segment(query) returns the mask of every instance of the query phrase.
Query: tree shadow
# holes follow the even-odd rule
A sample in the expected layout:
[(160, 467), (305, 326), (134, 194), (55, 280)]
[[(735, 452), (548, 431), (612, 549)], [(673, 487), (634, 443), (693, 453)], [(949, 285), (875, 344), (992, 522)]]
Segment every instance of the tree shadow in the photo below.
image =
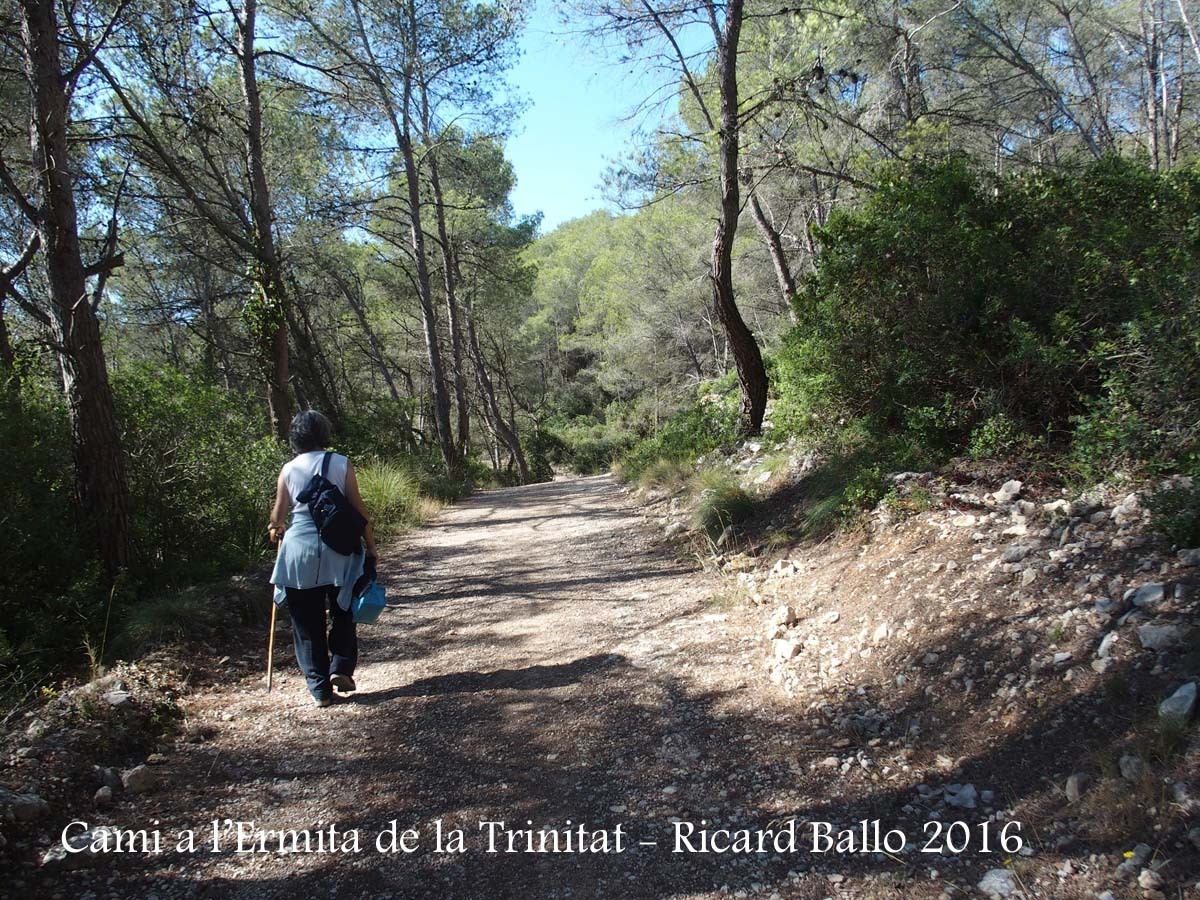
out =
[(366, 705), (374, 705), (405, 697), (426, 696), (508, 690), (523, 691), (547, 690), (577, 683), (587, 676), (611, 667), (628, 665), (626, 659), (618, 654), (596, 654), (567, 663), (552, 665), (534, 665), (518, 669), (500, 669), (488, 672), (461, 672), (423, 678), (404, 686), (379, 691), (359, 692), (353, 695), (354, 702)]

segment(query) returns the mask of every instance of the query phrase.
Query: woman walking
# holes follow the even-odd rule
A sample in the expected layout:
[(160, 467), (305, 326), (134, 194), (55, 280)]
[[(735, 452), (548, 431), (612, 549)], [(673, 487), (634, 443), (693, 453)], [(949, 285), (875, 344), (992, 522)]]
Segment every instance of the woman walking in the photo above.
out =
[[(361, 498), (353, 466), (345, 456), (327, 451), (332, 430), (330, 421), (320, 413), (310, 410), (297, 413), (290, 426), (289, 443), (296, 456), (281, 469), (269, 530), (273, 541), (282, 540), (271, 579), (276, 604), (286, 602), (292, 623), (296, 658), (313, 697), (319, 707), (332, 705), (334, 688), (346, 694), (357, 688), (353, 677), (357, 661), (357, 638), (351, 610), (352, 589), (363, 573), (374, 574), (377, 556), (372, 528)], [(367, 522), (364, 536), (365, 548), (351, 554), (339, 553), (323, 542), (307, 506), (297, 500), (315, 474), (322, 474), (337, 487)]]

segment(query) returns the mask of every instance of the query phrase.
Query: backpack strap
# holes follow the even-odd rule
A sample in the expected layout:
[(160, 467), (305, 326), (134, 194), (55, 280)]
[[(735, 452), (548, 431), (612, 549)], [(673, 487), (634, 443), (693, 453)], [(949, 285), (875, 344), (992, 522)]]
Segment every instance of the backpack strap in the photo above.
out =
[(323, 456), (321, 464), (320, 473), (322, 477), (327, 479), (331, 455), (332, 455), (331, 451), (326, 451)]

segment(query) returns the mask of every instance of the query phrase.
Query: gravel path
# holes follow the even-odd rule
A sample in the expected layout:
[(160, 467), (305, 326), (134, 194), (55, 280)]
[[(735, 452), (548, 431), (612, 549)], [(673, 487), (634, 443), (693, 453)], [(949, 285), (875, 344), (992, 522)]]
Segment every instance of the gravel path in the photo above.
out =
[[(766, 681), (761, 669), (762, 636), (742, 605), (721, 603), (722, 583), (681, 558), (644, 524), (621, 488), (605, 475), (477, 494), (383, 553), (390, 598), (400, 604), (375, 626), (361, 628), (360, 690), (325, 711), (311, 706), (281, 629), (275, 694), (250, 677), (193, 696), (187, 706), (189, 730), (208, 735), (164, 760), (169, 786), (121, 804), (106, 820), (125, 827), (158, 828), (164, 837), (162, 854), (109, 856), (97, 871), (63, 875), (62, 896), (91, 897), (587, 897), (828, 896), (838, 883), (812, 871), (838, 872), (838, 858), (825, 865), (807, 855), (675, 853), (673, 817), (731, 828), (759, 828), (800, 813), (832, 816), (828, 777), (811, 772), (809, 762), (830, 752), (803, 739), (804, 719)], [(622, 827), (622, 853), (510, 853), (501, 820), (507, 829), (553, 829), (566, 848), (564, 830), (586, 825), (586, 847), (616, 849), (616, 826)], [(213, 820), (246, 821), (246, 834), (269, 829), (309, 830), (312, 847), (334, 852), (279, 852), (277, 838), (249, 838), (238, 853), (233, 828), (220, 826), (219, 851), (212, 852)], [(411, 853), (378, 851), (375, 839), (391, 824), (420, 832)], [(174, 853), (175, 835), (196, 828), (196, 853)], [(911, 883), (872, 890), (871, 896), (919, 896)], [(358, 831), (359, 852), (340, 852), (351, 828)], [(462, 829), (462, 852), (450, 852), (450, 830)], [(442, 853), (434, 845), (438, 821), (447, 840)], [(842, 805), (836, 812), (842, 822), (860, 811)], [(529, 849), (522, 834), (512, 846)]]
[[(116, 859), (108, 868), (113, 895), (292, 896), (297, 889), (338, 897), (659, 896), (702, 892), (723, 879), (701, 856), (683, 860), (670, 852), (670, 816), (697, 817), (729, 807), (734, 769), (743, 768), (744, 690), (752, 677), (751, 632), (733, 627), (711, 598), (719, 586), (654, 538), (611, 478), (604, 476), (481, 493), (452, 508), (383, 554), (390, 600), (401, 603), (375, 626), (361, 628), (360, 691), (326, 711), (311, 707), (281, 630), (275, 694), (251, 680), (193, 698), (187, 711), (191, 728), (211, 728), (214, 737), (170, 759), (171, 789), (149, 795), (110, 819), (129, 828), (160, 824), (164, 854)], [(348, 829), (358, 829), (361, 853), (277, 853), (235, 853), (235, 832), (225, 828), (218, 853), (211, 853), (213, 819), (254, 822), (253, 829), (310, 829), (315, 834), (336, 822), (339, 845)], [(505, 821), (507, 828), (588, 828), (605, 830), (615, 850), (615, 825), (623, 825), (623, 853), (488, 853), (488, 829), (480, 821)], [(419, 848), (411, 853), (378, 853), (374, 839), (392, 821), (420, 831)], [(434, 852), (435, 821), (464, 832), (465, 852)], [(198, 829), (196, 854), (172, 853), (173, 835), (188, 827)], [(506, 837), (493, 825), (497, 850), (507, 850)]]

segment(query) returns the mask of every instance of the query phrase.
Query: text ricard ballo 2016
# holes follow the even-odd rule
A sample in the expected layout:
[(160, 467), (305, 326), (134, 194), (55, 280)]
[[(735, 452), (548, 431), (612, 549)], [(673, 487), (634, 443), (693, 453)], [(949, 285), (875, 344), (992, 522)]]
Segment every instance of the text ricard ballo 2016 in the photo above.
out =
[(443, 853), (530, 854), (622, 854), (635, 847), (686, 854), (799, 854), (830, 855), (932, 853), (1013, 855), (1022, 849), (1021, 822), (987, 820), (980, 822), (930, 820), (917, 827), (892, 827), (871, 818), (847, 826), (825, 821), (783, 820), (762, 828), (721, 828), (702, 819), (697, 822), (674, 819), (658, 827), (642, 821), (638, 827), (648, 833), (634, 835), (625, 823), (596, 828), (569, 820), (553, 827), (535, 827), (530, 819), (519, 825), (500, 819), (480, 820), (466, 827), (439, 819), (420, 825), (404, 825), (393, 819), (377, 829), (349, 828), (323, 823), (304, 829), (266, 828), (254, 822), (219, 818), (195, 828), (162, 828), (157, 820), (152, 828), (126, 828), (73, 821), (61, 831), (62, 847), (69, 853), (175, 854), (374, 853), (387, 854)]

